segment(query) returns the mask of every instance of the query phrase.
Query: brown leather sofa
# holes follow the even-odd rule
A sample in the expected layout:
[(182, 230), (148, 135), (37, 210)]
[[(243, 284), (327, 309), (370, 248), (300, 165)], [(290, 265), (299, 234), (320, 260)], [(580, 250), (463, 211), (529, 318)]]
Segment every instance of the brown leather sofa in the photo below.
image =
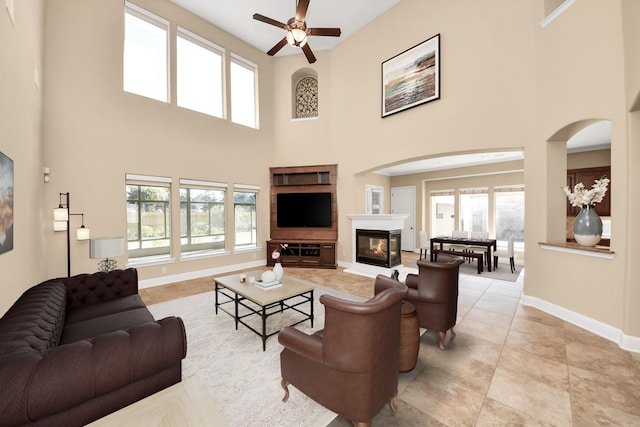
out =
[(387, 289), (366, 302), (354, 302), (341, 299), (325, 294), (320, 297), (320, 301), (325, 307), (325, 328), (310, 336), (292, 327), (284, 328), (279, 334), (279, 341), (284, 347), (280, 355), (281, 363), (282, 385), (285, 390), (284, 402), (289, 398), (288, 384), (292, 385), (318, 403), (359, 425), (368, 426), (372, 418), (388, 403), (395, 412), (394, 400), (397, 394), (398, 377), (401, 303), (407, 292), (406, 285), (379, 274), (375, 282), (386, 283)]
[(169, 386), (181, 381), (181, 362), (186, 355), (186, 334), (181, 318), (171, 317), (155, 321), (138, 294), (138, 278), (136, 269), (127, 269), (49, 280), (26, 290), (0, 320), (0, 426), (28, 425), (57, 426), (81, 426), (119, 409)]

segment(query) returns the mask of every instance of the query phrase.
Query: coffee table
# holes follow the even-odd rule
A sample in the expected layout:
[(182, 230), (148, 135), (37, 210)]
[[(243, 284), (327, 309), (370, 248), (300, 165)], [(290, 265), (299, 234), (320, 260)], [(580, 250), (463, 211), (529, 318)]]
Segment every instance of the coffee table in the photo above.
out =
[[(281, 330), (267, 332), (267, 321), (268, 317), (286, 310), (293, 310), (303, 315), (302, 319), (289, 326), (294, 326), (309, 319), (313, 328), (314, 312), (314, 286), (304, 281), (284, 275), (281, 280), (282, 286), (269, 289), (261, 289), (252, 283), (240, 281), (241, 273), (215, 278), (215, 312), (217, 316), (219, 309), (234, 318), (237, 331), (239, 322), (261, 337), (263, 342), (263, 351), (266, 351), (266, 339), (276, 334)], [(261, 317), (261, 330), (256, 329), (243, 320), (252, 315), (257, 315)], [(259, 278), (265, 270), (244, 271), (245, 276)], [(233, 311), (227, 310), (222, 306), (233, 303)], [(301, 306), (309, 303), (309, 312), (303, 311)], [(241, 307), (245, 309), (241, 315), (240, 311)], [(219, 301), (222, 296), (224, 301)]]

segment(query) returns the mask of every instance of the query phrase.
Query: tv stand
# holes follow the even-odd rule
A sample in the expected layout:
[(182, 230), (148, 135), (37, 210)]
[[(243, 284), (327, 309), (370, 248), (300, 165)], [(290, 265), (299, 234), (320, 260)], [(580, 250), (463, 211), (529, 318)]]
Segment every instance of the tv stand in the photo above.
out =
[[(271, 257), (274, 251), (280, 251), (281, 255), (279, 259), (283, 267), (299, 267), (322, 268), (337, 268), (336, 259), (336, 241), (303, 240), (271, 240), (267, 242), (267, 266), (274, 266), (275, 260)], [(284, 244), (286, 248), (282, 249)]]

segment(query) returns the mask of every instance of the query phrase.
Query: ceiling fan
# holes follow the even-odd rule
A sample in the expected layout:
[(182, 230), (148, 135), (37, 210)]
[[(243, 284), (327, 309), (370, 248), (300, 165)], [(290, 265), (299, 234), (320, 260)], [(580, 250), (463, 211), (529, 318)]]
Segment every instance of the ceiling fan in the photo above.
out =
[(287, 30), (285, 37), (273, 46), (266, 54), (273, 56), (287, 44), (297, 47), (302, 49), (309, 63), (314, 63), (316, 59), (308, 43), (307, 36), (329, 36), (338, 37), (342, 34), (340, 28), (308, 28), (305, 19), (310, 0), (299, 0), (297, 4), (295, 17), (290, 18), (285, 24), (257, 13), (253, 15), (253, 19)]

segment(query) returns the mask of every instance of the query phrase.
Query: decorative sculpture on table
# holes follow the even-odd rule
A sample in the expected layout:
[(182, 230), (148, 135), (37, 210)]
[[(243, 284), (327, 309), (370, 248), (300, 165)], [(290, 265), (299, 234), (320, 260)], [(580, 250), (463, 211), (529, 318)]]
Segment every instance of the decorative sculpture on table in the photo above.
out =
[(568, 186), (562, 187), (572, 206), (581, 208), (580, 212), (577, 216), (574, 225), (574, 238), (579, 245), (589, 247), (594, 246), (600, 241), (603, 229), (601, 220), (595, 209), (595, 204), (602, 202), (607, 190), (610, 180), (604, 175), (592, 185), (591, 189), (587, 189), (582, 182), (577, 183), (573, 188), (573, 192)]
[(275, 266), (274, 264), (273, 272), (275, 273), (276, 279), (278, 281), (282, 278), (283, 274), (283, 269), (280, 260), (281, 252), (283, 252), (287, 249), (288, 245), (288, 244), (284, 243), (286, 244), (281, 244), (281, 251), (275, 250), (272, 253), (272, 257), (275, 261)]

